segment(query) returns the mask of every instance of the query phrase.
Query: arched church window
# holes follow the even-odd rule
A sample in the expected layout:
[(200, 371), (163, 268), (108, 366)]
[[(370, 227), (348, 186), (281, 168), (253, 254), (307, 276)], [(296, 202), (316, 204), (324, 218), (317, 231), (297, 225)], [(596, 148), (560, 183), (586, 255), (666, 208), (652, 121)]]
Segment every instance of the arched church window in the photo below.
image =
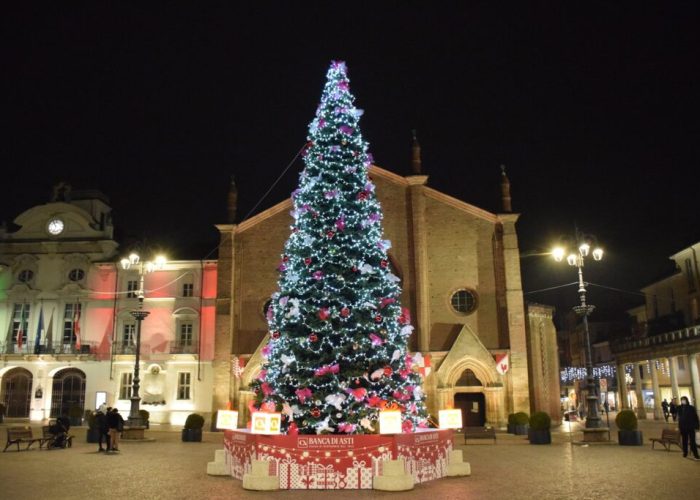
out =
[(456, 382), (455, 386), (482, 386), (482, 383), (477, 377), (471, 369), (466, 369), (462, 374), (458, 381)]

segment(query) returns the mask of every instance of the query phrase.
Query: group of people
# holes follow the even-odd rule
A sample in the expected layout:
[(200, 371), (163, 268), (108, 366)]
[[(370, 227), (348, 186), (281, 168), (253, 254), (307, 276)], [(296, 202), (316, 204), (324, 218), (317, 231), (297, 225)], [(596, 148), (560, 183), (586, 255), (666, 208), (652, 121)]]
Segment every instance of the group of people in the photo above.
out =
[(668, 422), (670, 416), (672, 419), (676, 423), (678, 414), (678, 405), (676, 401), (676, 398), (672, 398), (670, 404), (665, 398), (661, 404), (662, 409), (665, 421)]
[(680, 405), (676, 405), (676, 398), (672, 398), (670, 404), (665, 398), (661, 404), (665, 421), (668, 422), (670, 416), (674, 422), (678, 421), (678, 426), (681, 436), (683, 456), (687, 458), (689, 448), (695, 460), (700, 460), (696, 440), (696, 431), (700, 430), (700, 420), (698, 416), (696, 408), (690, 404), (688, 397), (682, 395)]
[[(98, 452), (119, 452), (119, 438), (123, 430), (124, 424), (124, 420), (117, 408), (107, 407), (103, 404), (96, 410), (95, 415), (97, 426), (99, 430), (99, 445)], [(103, 441), (105, 445), (103, 448)]]

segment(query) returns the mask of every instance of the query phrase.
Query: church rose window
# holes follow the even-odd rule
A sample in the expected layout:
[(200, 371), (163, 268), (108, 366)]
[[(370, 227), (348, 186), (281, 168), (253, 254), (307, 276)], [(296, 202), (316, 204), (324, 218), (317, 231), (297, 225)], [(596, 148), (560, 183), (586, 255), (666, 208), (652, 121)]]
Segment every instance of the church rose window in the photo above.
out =
[(477, 300), (476, 293), (470, 290), (463, 289), (455, 292), (451, 298), (451, 305), (454, 311), (461, 314), (469, 314), (475, 311), (477, 307)]

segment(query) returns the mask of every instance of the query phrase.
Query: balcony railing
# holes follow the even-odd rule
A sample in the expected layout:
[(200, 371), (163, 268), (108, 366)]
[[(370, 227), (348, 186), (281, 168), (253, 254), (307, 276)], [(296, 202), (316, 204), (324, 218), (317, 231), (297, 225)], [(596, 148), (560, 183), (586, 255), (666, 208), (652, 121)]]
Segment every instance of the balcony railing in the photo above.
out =
[(700, 340), (700, 324), (690, 327), (642, 338), (627, 338), (611, 342), (610, 346), (612, 352), (616, 353), (656, 346), (660, 346), (683, 342), (690, 340)]
[(15, 343), (6, 343), (0, 343), (0, 353), (10, 355), (14, 354), (19, 355), (50, 354), (50, 355), (73, 354), (91, 354), (95, 353), (97, 345), (93, 343), (83, 342), (79, 349), (73, 344), (65, 344), (62, 342), (57, 342), (49, 344), (43, 343), (37, 346), (33, 343), (28, 344), (24, 344), (20, 347)]
[(169, 352), (172, 354), (198, 354), (198, 346), (195, 344), (189, 344), (178, 342), (170, 342)]

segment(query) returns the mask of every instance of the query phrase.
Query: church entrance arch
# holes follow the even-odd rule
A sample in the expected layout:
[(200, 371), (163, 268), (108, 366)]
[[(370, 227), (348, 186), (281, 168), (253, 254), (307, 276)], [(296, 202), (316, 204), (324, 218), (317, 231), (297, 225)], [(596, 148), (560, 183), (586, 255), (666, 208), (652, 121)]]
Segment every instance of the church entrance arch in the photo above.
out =
[(78, 406), (81, 410), (81, 416), (84, 410), (85, 390), (86, 374), (79, 369), (71, 368), (59, 371), (54, 375), (53, 380), (51, 407), (50, 418), (55, 418), (60, 416), (69, 415), (70, 408)]
[(2, 378), (2, 400), (6, 408), (5, 415), (9, 418), (29, 418), (31, 393), (33, 377), (30, 371), (23, 368), (15, 368), (8, 371)]
[(455, 393), (454, 398), (454, 408), (460, 409), (462, 413), (463, 426), (483, 426), (486, 421), (486, 400), (483, 391), (483, 384), (472, 369), (468, 368), (462, 372), (460, 377), (456, 380), (454, 388)]

